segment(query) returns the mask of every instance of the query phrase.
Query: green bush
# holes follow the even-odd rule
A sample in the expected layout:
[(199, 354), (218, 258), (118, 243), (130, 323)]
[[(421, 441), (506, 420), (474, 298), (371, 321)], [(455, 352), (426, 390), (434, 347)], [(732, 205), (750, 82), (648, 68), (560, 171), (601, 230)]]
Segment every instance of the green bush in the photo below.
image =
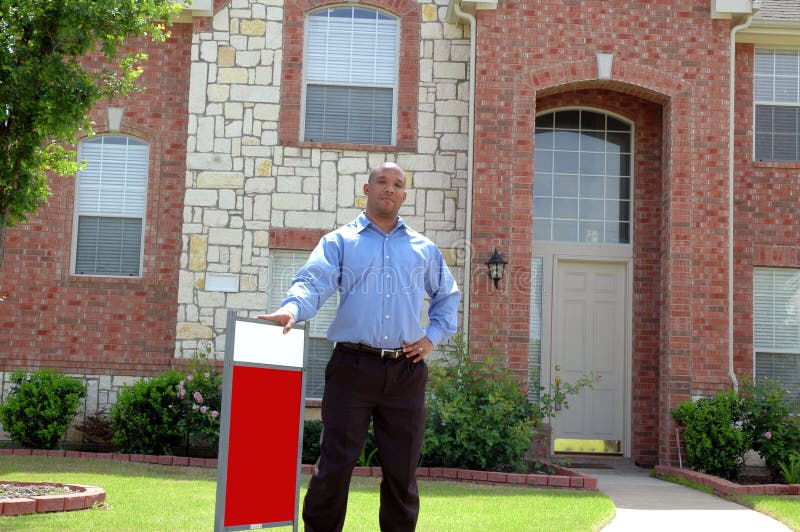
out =
[[(302, 448), (302, 464), (315, 464), (320, 454), (320, 438), (323, 428), (322, 420), (304, 420)], [(374, 432), (370, 423), (366, 440), (356, 464), (358, 466), (375, 466), (379, 465), (377, 450)]]
[(54, 449), (63, 435), (74, 419), (81, 401), (86, 397), (87, 386), (80, 380), (46, 368), (29, 374), (22, 371), (15, 371), (11, 377), (12, 386), (4, 404), (0, 406), (0, 421), (15, 443), (27, 448)]
[(784, 482), (788, 484), (796, 484), (800, 483), (800, 451), (795, 451), (789, 456), (788, 463), (781, 462), (779, 465)]
[(788, 466), (791, 462), (791, 457), (800, 447), (800, 425), (797, 418), (793, 414), (796, 410), (796, 406), (788, 398), (786, 391), (773, 381), (763, 381), (755, 385), (742, 387), (742, 403), (745, 414), (743, 426), (753, 450), (757, 451), (765, 461), (774, 481), (781, 481), (785, 478), (781, 465)]
[(182, 405), (177, 390), (183, 375), (176, 370), (169, 370), (153, 378), (140, 380), (131, 386), (124, 387), (118, 395), (117, 400), (111, 407), (110, 413), (115, 429), (113, 442), (120, 446), (121, 451), (127, 453), (152, 454), (172, 454), (173, 449), (182, 443), (181, 433), (178, 423), (181, 418)]
[(712, 397), (705, 397), (695, 401), (687, 401), (677, 406), (671, 413), (677, 423), (684, 426), (683, 439), (689, 467), (694, 470), (735, 481), (744, 464), (744, 454), (750, 447), (750, 442), (745, 432), (741, 427), (744, 417), (742, 404), (733, 391), (724, 391)]
[(188, 363), (186, 371), (168, 370), (150, 379), (144, 379), (121, 391), (110, 413), (115, 429), (113, 442), (120, 446), (121, 452), (147, 454), (173, 454), (180, 449), (188, 452), (201, 451), (205, 454), (217, 455), (219, 441), (222, 394), (222, 376), (209, 359), (211, 349), (210, 344), (202, 347)]
[(203, 351), (203, 347), (190, 361), (187, 366), (187, 372), (177, 385), (175, 392), (179, 401), (177, 407), (177, 429), (186, 448), (199, 447), (210, 448), (215, 454), (218, 447), (220, 431), (220, 417), (222, 398), (222, 376), (210, 362), (209, 357), (212, 349), (208, 343)]
[(302, 464), (315, 464), (318, 458), (320, 451), (320, 437), (322, 430), (322, 420), (305, 420), (303, 430), (302, 453)]
[(453, 339), (451, 353), (430, 363), (430, 382), (426, 391), (427, 421), (422, 453), (422, 466), (441, 466), (483, 470), (522, 470), (525, 454), (529, 450), (538, 420), (535, 415), (535, 410), (522, 391), (517, 375), (492, 361), (472, 361), (462, 337)]

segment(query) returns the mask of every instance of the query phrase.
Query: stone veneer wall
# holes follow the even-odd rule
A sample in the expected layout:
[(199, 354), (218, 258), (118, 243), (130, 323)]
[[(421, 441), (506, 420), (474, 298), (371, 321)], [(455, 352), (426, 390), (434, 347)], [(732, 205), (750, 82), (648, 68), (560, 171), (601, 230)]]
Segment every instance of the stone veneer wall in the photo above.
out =
[[(177, 331), (176, 358), (191, 356), (200, 340), (214, 340), (218, 357), (224, 349), (226, 319), (229, 308), (251, 316), (266, 310), (269, 278), (270, 229), (283, 228), (330, 230), (353, 219), (366, 206), (362, 190), (368, 169), (386, 160), (397, 161), (407, 172), (408, 198), (400, 213), (409, 225), (438, 243), (459, 282), (463, 283), (466, 192), (469, 40), (462, 27), (446, 23), (447, 2), (418, 2), (421, 27), (417, 149), (415, 153), (352, 146), (329, 148), (279, 145), (278, 122), (280, 107), (284, 8), (281, 0), (234, 0), (216, 12), (209, 26), (196, 22), (192, 48), (192, 70), (189, 109), (190, 117)], [(207, 272), (238, 275), (240, 291), (227, 293), (204, 290)]]

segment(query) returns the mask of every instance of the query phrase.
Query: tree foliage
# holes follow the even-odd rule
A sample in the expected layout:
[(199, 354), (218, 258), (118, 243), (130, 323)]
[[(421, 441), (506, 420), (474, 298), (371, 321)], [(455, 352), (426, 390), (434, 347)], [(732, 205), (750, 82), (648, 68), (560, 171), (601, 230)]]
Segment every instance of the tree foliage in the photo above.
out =
[[(135, 81), (142, 71), (140, 64), (147, 56), (134, 52), (120, 55), (120, 49), (128, 38), (140, 36), (162, 41), (168, 36), (165, 27), (181, 9), (181, 4), (166, 0), (0, 0), (0, 264), (2, 264), (5, 229), (23, 221), (46, 202), (49, 194), (48, 173), (64, 176), (73, 175), (79, 168), (73, 148), (78, 134), (91, 134), (89, 112), (99, 101), (125, 95), (135, 89)], [(96, 50), (103, 57), (107, 67), (90, 68), (81, 63), (81, 58)]]

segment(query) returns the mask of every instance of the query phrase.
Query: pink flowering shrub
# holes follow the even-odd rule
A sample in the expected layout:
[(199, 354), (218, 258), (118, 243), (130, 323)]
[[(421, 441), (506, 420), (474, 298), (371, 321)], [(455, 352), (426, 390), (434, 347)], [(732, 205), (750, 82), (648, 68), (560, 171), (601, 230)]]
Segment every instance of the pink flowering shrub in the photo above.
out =
[(179, 415), (177, 422), (177, 428), (183, 436), (186, 447), (209, 447), (216, 452), (218, 446), (220, 427), (220, 416), (222, 397), (222, 376), (208, 359), (211, 352), (211, 346), (208, 344), (200, 349), (187, 366), (186, 376), (176, 385), (175, 396), (178, 401)]
[(792, 457), (800, 448), (800, 420), (797, 416), (798, 408), (784, 388), (774, 381), (760, 380), (757, 385), (743, 386), (741, 396), (747, 415), (745, 419), (744, 427), (751, 439), (752, 449), (758, 452), (765, 461), (774, 482), (789, 482), (783, 470), (791, 464)]

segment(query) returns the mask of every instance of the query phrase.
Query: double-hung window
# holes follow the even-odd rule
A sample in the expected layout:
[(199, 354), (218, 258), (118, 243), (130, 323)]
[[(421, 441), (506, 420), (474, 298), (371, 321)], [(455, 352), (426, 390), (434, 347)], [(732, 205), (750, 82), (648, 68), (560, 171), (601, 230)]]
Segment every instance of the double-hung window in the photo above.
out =
[[(327, 340), (327, 330), (335, 317), (336, 310), (338, 306), (338, 294), (334, 293), (319, 310), (312, 320), (305, 322), (308, 331), (307, 342), (306, 375), (306, 399), (321, 399), (324, 388), (324, 372), (333, 348), (333, 343)], [(305, 263), (310, 255), (310, 251), (273, 249), (270, 253), (270, 286), (268, 292), (269, 303), (268, 308), (278, 309), (285, 296), (294, 275)]]
[(143, 142), (126, 136), (100, 136), (81, 141), (79, 148), (79, 159), (85, 162), (85, 169), (79, 172), (77, 180), (76, 203), (73, 243), (73, 274), (80, 275), (141, 277), (143, 235), (146, 205), (149, 158), (149, 146)]
[(756, 48), (755, 53), (754, 90), (755, 116), (755, 159), (766, 161), (800, 161), (800, 50)]
[(304, 114), (303, 137), (305, 141), (334, 142), (381, 145), (392, 145), (396, 143), (395, 111), (397, 104), (399, 29), (399, 19), (380, 11), (361, 7), (348, 6), (328, 8), (308, 14), (304, 60)]
[(789, 399), (800, 403), (800, 268), (772, 268), (756, 267), (754, 271), (754, 328), (755, 378), (775, 380), (786, 391)]

